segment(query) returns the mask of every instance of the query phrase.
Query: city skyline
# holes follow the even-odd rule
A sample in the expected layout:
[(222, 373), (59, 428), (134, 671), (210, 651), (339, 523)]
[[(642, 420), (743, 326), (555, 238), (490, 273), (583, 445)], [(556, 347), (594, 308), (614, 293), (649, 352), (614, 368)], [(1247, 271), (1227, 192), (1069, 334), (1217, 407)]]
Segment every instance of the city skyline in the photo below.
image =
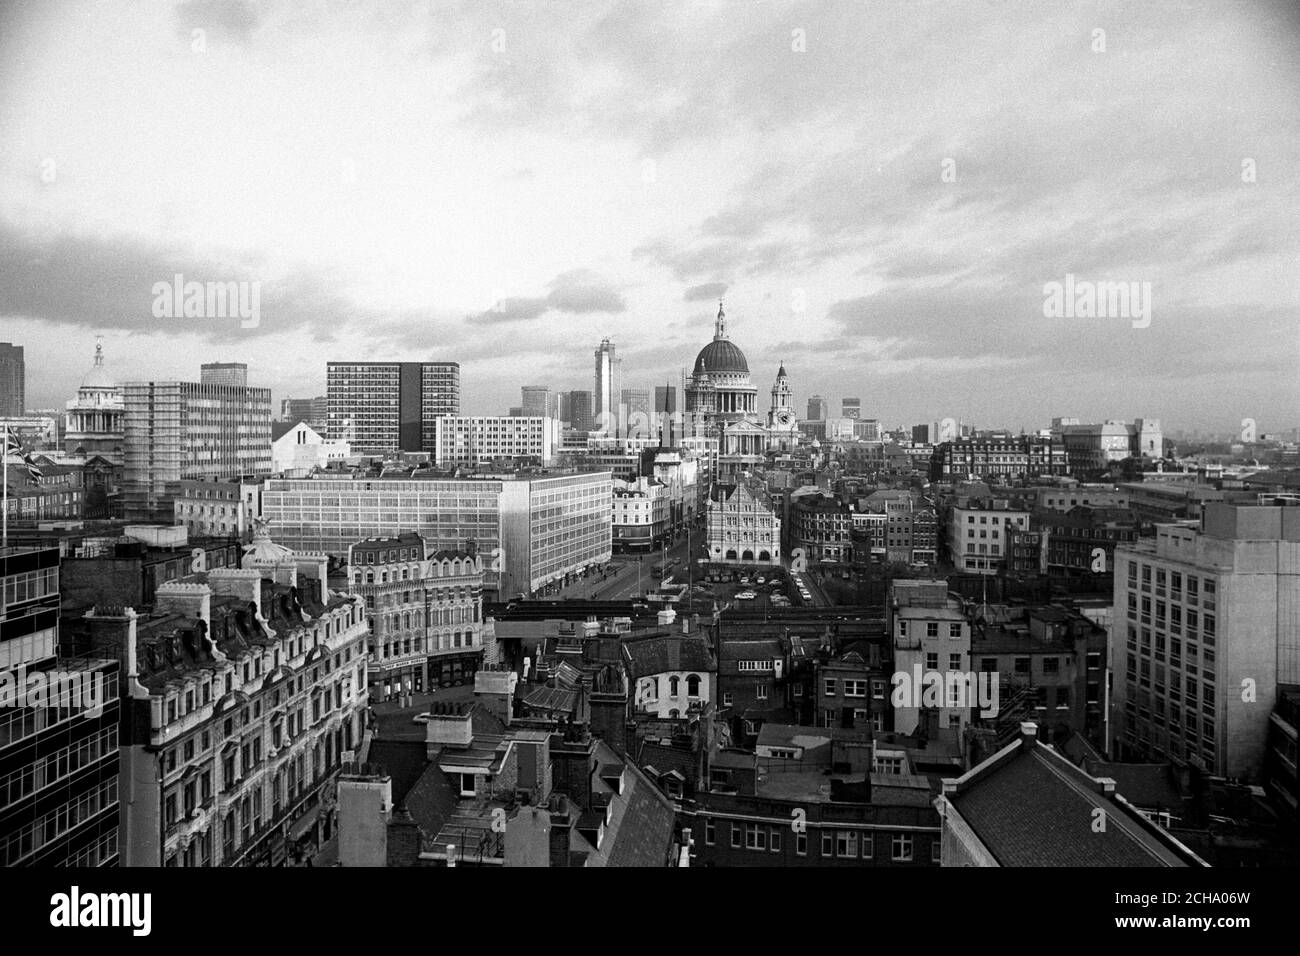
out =
[[(978, 9), (785, 5), (778, 8), (683, 7), (668, 21), (617, 5), (551, 15), (519, 5), (344, 7), (191, 3), (165, 7), (6, 6), (0, 16), (0, 122), (21, 145), (0, 168), (0, 272), (5, 338), (26, 348), (28, 408), (63, 407), (91, 365), (96, 333), (119, 381), (186, 378), (178, 353), (249, 363), (249, 380), (282, 398), (323, 394), (326, 361), (459, 361), (466, 414), (498, 414), (516, 402), (521, 383), (543, 381), (558, 391), (590, 388), (590, 352), (606, 335), (618, 346), (628, 388), (673, 384), (709, 336), (718, 297), (764, 391), (784, 360), (798, 405), (812, 395), (861, 395), (864, 416), (890, 424), (956, 418), (1033, 431), (1056, 418), (1160, 417), (1168, 430), (1235, 432), (1246, 417), (1270, 433), (1296, 428), (1294, 350), (1298, 296), (1287, 280), (1298, 242), (1288, 212), (1296, 199), (1296, 32), (1282, 3), (1240, 10), (1155, 4), (1137, 14), (1095, 3), (1060, 11), (1003, 3), (995, 21)], [(257, 320), (156, 318), (154, 284), (184, 281), (261, 284)], [(1149, 285), (1147, 319), (1047, 318), (1045, 288), (1079, 282)], [(234, 67), (256, 83), (228, 85)]]

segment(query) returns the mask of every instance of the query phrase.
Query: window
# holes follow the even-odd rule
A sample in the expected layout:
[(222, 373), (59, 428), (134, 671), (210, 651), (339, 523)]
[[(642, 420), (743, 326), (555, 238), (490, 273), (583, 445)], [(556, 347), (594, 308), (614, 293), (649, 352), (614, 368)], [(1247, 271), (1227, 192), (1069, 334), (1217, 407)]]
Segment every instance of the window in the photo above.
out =
[(675, 698), (679, 696), (680, 679), (676, 676), (669, 677), (669, 683), (670, 697)]
[(949, 662), (948, 666), (950, 670), (960, 670), (962, 666), (962, 655), (959, 653), (954, 653), (949, 655)]
[(938, 637), (939, 626), (937, 622), (927, 622), (926, 626), (927, 630), (927, 637), (932, 638)]
[(833, 857), (834, 845), (834, 833), (828, 830), (823, 830), (821, 836), (821, 855), (828, 858)]
[(824, 682), (824, 692), (826, 696), (835, 696), (836, 692), (836, 685), (837, 683), (835, 679), (826, 679)]
[(1018, 657), (1014, 659), (1014, 672), (1017, 674), (1028, 674), (1030, 671), (1030, 658), (1026, 657)]
[(740, 824), (732, 823), (730, 828), (731, 832), (731, 844), (732, 848), (740, 848), (741, 844), (741, 829)]
[(705, 844), (711, 846), (715, 844), (716, 840), (716, 821), (712, 818), (706, 818), (705, 823)]
[(768, 685), (764, 684), (758, 684), (756, 687), (756, 700), (765, 701), (768, 699)]
[(733, 698), (733, 693), (727, 692), (722, 694), (722, 702), (723, 706), (732, 706)]
[(956, 640), (962, 636), (962, 625), (959, 623), (951, 623), (949, 626), (949, 637)]
[(796, 838), (795, 851), (798, 856), (807, 856), (807, 836), (805, 832), (796, 833)]
[(913, 847), (912, 846), (912, 836), (909, 834), (896, 834), (892, 836), (891, 859), (894, 861), (906, 862), (912, 860)]
[(745, 832), (745, 847), (748, 849), (759, 850), (763, 850), (767, 849), (768, 828), (764, 825), (749, 823), (744, 824)]
[(931, 840), (931, 860), (935, 863), (940, 863), (942, 858), (941, 851), (941, 841), (938, 837)]
[(687, 677), (687, 684), (688, 696), (694, 698), (699, 697), (700, 683), (700, 675), (692, 674)]
[(1055, 674), (1059, 673), (1059, 658), (1053, 657), (1045, 657), (1043, 660), (1043, 670), (1045, 674)]
[(867, 680), (859, 680), (845, 679), (845, 697), (865, 698), (867, 694)]
[(844, 859), (857, 859), (858, 834), (853, 831), (836, 831), (836, 857)]
[(460, 796), (474, 796), (476, 791), (475, 782), (475, 774), (462, 773), (460, 776), (461, 780), (460, 785)]

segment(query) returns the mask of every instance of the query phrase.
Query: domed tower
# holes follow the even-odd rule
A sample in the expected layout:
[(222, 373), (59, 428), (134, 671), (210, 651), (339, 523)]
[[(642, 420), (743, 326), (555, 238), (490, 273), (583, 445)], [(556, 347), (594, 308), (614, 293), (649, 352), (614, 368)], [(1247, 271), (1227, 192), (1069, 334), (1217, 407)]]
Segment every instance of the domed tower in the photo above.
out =
[(124, 425), (124, 405), (122, 395), (113, 378), (104, 366), (102, 342), (97, 340), (93, 365), (83, 379), (76, 398), (66, 404), (64, 448), (65, 455), (81, 457), (100, 456), (119, 466), (123, 459)]
[(724, 307), (721, 301), (715, 321), (715, 336), (699, 353), (686, 388), (686, 411), (704, 417), (708, 424), (757, 419), (757, 390), (752, 383), (747, 362), (743, 353), (729, 338)]

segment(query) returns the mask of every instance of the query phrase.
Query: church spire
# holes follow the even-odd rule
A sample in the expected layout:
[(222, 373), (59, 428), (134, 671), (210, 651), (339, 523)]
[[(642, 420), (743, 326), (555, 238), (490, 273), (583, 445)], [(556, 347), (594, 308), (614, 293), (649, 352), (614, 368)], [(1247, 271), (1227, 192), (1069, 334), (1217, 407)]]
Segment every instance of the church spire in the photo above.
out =
[(727, 339), (725, 314), (722, 301), (720, 299), (719, 307), (715, 323), (715, 341)]

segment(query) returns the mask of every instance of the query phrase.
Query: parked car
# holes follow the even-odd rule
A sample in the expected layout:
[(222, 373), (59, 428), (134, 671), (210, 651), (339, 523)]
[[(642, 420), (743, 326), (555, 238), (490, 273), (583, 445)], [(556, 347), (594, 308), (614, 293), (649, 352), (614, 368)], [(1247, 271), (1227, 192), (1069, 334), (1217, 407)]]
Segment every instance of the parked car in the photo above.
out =
[(755, 592), (746, 590), (739, 592), (734, 596), (738, 600), (754, 600), (756, 596)]

